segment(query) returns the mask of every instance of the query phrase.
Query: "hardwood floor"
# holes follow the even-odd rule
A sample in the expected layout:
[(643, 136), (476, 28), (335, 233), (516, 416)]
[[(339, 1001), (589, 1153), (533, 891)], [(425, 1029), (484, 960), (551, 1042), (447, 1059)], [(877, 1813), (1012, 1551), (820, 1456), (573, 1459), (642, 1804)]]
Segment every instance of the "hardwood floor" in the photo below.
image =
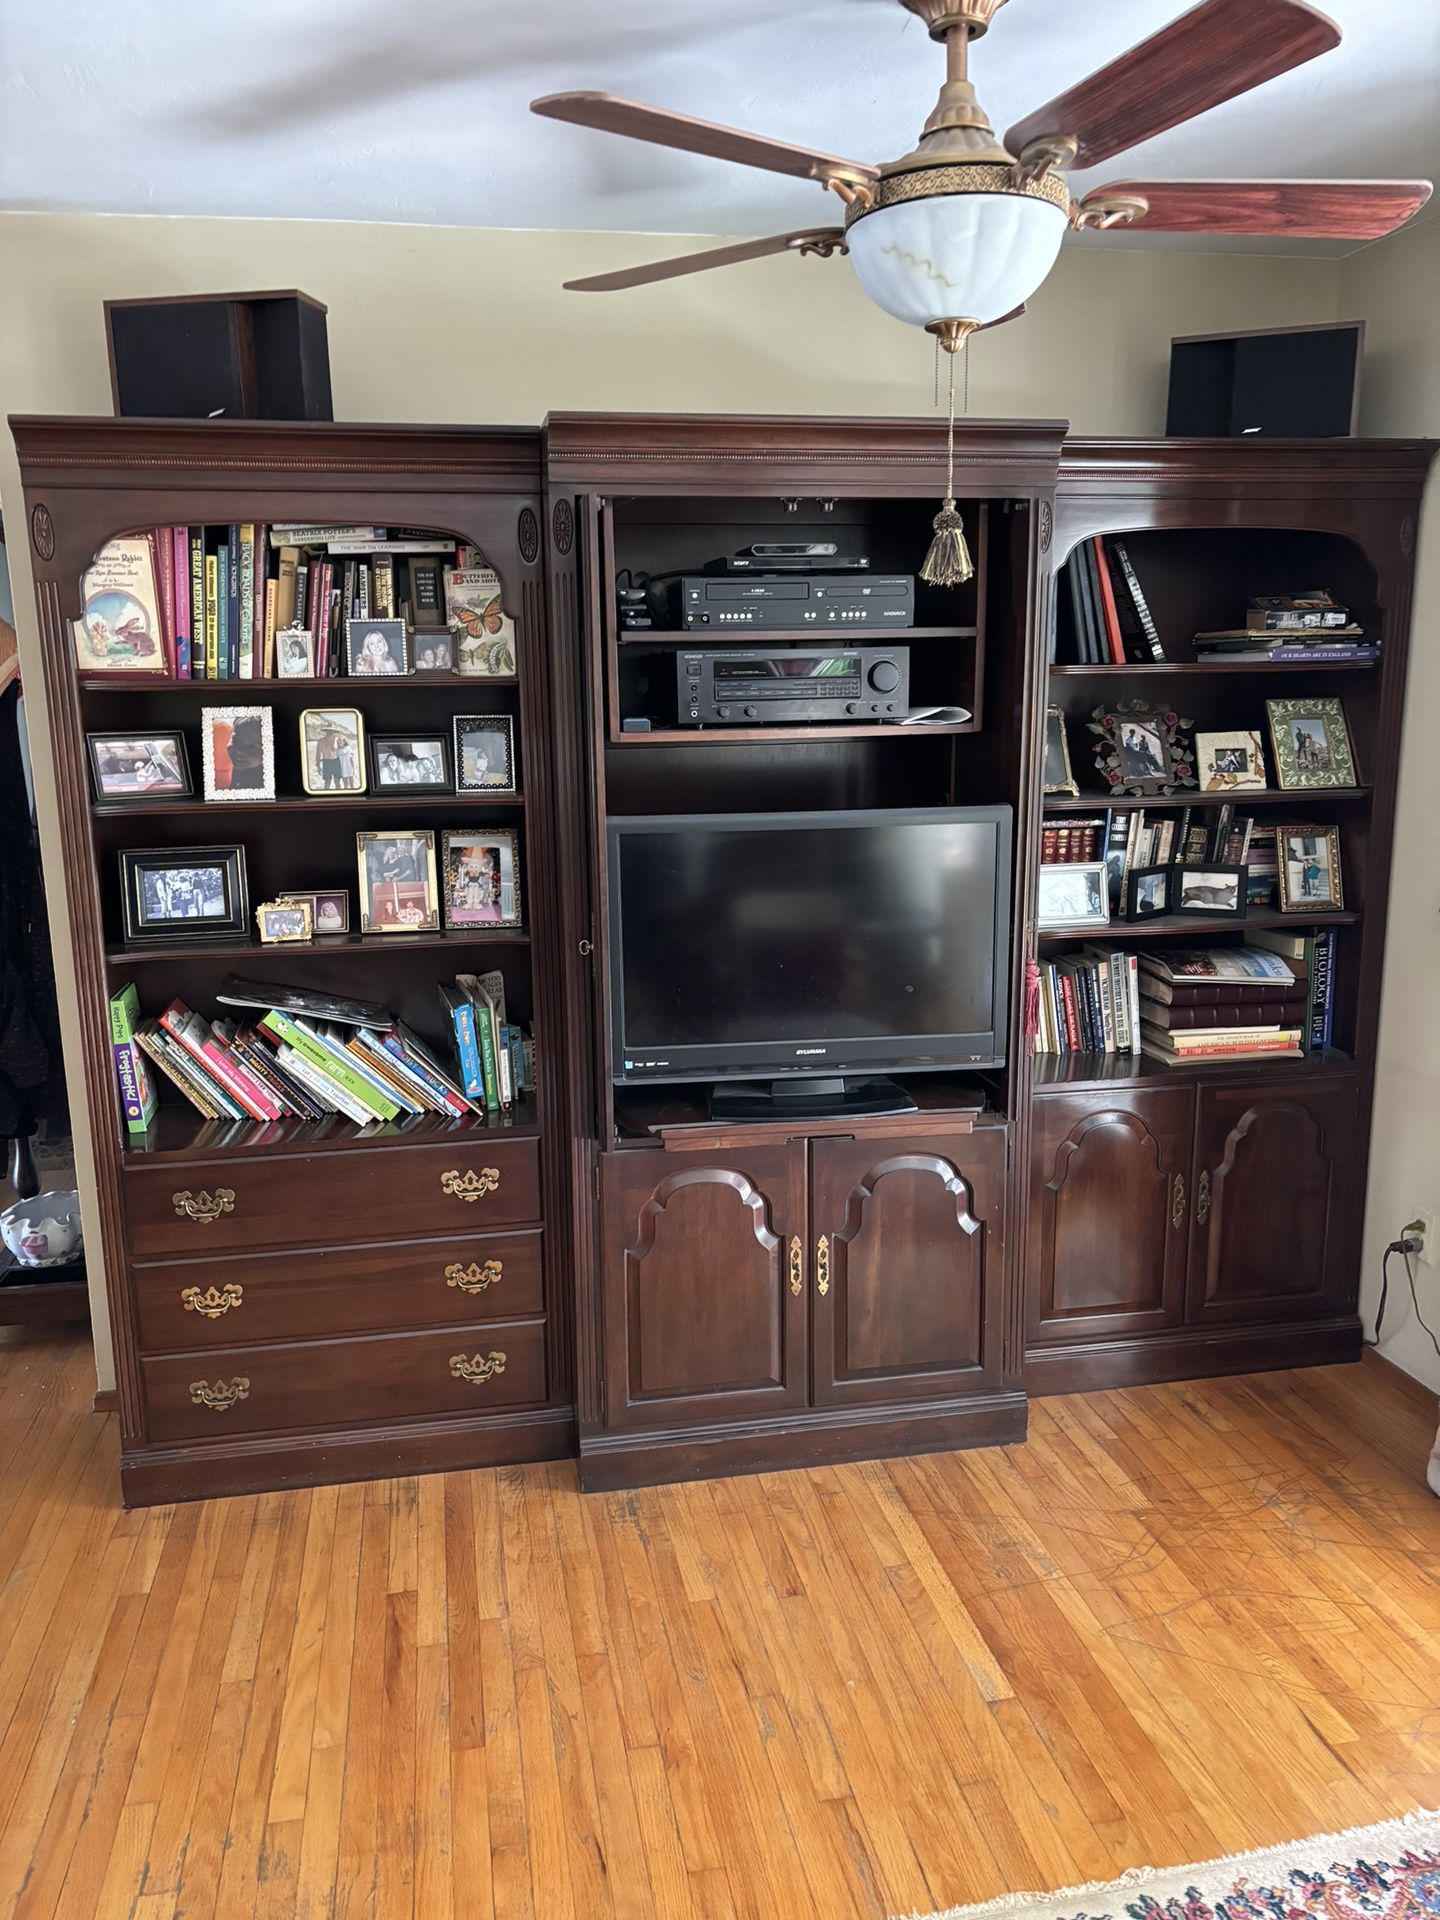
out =
[(345, 1486), (125, 1514), (116, 1504), (113, 1417), (91, 1413), (89, 1356), (67, 1338), (16, 1334), (0, 1347), (0, 1912), (35, 1920), (238, 1920), (239, 1916), (710, 1920), (891, 1915), (1224, 1853), (1440, 1804), (1440, 1505), (1422, 1486), (1434, 1404), (1388, 1371), (1368, 1366), (1038, 1401), (1027, 1447), (580, 1499), (568, 1465)]

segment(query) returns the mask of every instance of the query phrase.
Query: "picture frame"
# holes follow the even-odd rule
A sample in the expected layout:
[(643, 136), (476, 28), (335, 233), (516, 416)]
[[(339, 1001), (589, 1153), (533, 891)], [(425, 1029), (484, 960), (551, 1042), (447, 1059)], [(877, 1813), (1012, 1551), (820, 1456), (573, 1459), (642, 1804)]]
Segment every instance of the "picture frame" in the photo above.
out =
[(1203, 792), (1236, 792), (1265, 789), (1269, 782), (1263, 741), (1258, 731), (1251, 729), (1224, 733), (1197, 733), (1194, 740), (1195, 758), (1199, 781), (1199, 790)]
[(1246, 867), (1206, 861), (1174, 868), (1170, 910), (1175, 915), (1246, 918), (1248, 871)]
[(1266, 699), (1266, 707), (1278, 787), (1285, 790), (1317, 790), (1351, 787), (1357, 784), (1352, 744), (1341, 701), (1336, 696), (1309, 698)]
[(448, 629), (419, 631), (412, 629), (411, 640), (412, 672), (416, 674), (436, 674), (455, 675), (455, 637)]
[(411, 672), (407, 627), (403, 617), (379, 617), (347, 618), (346, 623), (346, 668), (349, 675), (357, 678), (403, 676)]
[(1094, 758), (1103, 783), (1112, 795), (1157, 796), (1196, 786), (1193, 751), (1188, 734), (1193, 722), (1173, 710), (1156, 707), (1138, 698), (1112, 706), (1095, 707), (1088, 728), (1096, 737)]
[(360, 928), (363, 934), (396, 934), (438, 931), (440, 924), (435, 842), (433, 830), (357, 832)]
[(509, 714), (455, 715), (453, 725), (455, 792), (512, 796), (517, 794), (514, 747), (514, 719)]
[(275, 800), (274, 717), (271, 707), (257, 705), (205, 706), (201, 708), (202, 760), (205, 801), (218, 804)]
[(209, 847), (175, 847), (122, 850), (119, 854), (123, 937), (127, 944), (180, 941), (201, 943), (212, 938), (243, 937), (249, 933), (248, 896), (244, 848), (236, 843)]
[(523, 927), (518, 839), (514, 829), (462, 828), (442, 832), (442, 891), (446, 929), (454, 930), (477, 928), (519, 928)]
[(336, 707), (303, 709), (298, 720), (302, 788), (306, 794), (363, 794), (367, 789), (364, 720), (358, 709)]
[(449, 744), (444, 733), (372, 734), (369, 739), (370, 790), (375, 793), (417, 794), (454, 791), (449, 771)]
[(1042, 776), (1042, 793), (1046, 796), (1060, 794), (1078, 797), (1080, 791), (1071, 766), (1064, 710), (1056, 706), (1048, 706), (1046, 712)]
[(1037, 926), (1044, 931), (1100, 928), (1110, 924), (1111, 915), (1106, 863), (1100, 860), (1091, 862), (1041, 864), (1037, 892)]
[(1280, 911), (1293, 914), (1339, 911), (1344, 906), (1338, 825), (1286, 824), (1277, 828), (1278, 883)]
[(141, 807), (150, 799), (192, 797), (194, 789), (184, 734), (178, 728), (87, 733), (85, 739), (96, 802), (129, 802)]
[(286, 897), (259, 905), (254, 912), (259, 939), (262, 945), (308, 942), (313, 938), (313, 912), (308, 900), (297, 897)]
[(334, 935), (346, 935), (351, 931), (350, 910), (350, 896), (348, 890), (341, 888), (307, 892), (287, 890), (277, 897), (281, 902), (304, 901), (310, 908), (314, 938), (318, 939)]
[(277, 677), (283, 679), (315, 678), (315, 660), (314, 637), (308, 628), (301, 626), (292, 626), (276, 632), (274, 663)]
[(1124, 908), (1126, 922), (1134, 922), (1169, 914), (1176, 867), (1166, 865), (1134, 869), (1126, 876)]

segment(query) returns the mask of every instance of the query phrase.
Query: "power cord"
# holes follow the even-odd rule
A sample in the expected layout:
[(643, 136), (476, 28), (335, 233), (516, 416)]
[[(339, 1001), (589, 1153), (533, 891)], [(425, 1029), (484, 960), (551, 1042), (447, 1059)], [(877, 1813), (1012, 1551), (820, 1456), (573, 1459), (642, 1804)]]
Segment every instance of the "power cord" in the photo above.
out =
[(1421, 1314), (1412, 1257), (1423, 1243), (1410, 1237), (1404, 1237), (1389, 1244), (1385, 1249), (1382, 1262), (1382, 1285), (1377, 1310), (1374, 1336), (1364, 1341), (1365, 1346), (1375, 1348), (1379, 1347), (1388, 1297), (1389, 1277), (1389, 1262), (1392, 1256), (1398, 1253), (1403, 1257), (1415, 1319), (1430, 1340), (1437, 1354), (1440, 1358), (1440, 1340)]

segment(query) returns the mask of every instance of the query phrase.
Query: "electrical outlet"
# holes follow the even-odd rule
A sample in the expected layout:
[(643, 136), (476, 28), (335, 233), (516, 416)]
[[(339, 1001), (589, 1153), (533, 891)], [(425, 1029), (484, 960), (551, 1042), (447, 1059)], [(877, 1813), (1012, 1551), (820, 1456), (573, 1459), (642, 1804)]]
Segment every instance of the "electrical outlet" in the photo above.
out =
[(1421, 1245), (1416, 1256), (1420, 1262), (1427, 1264), (1440, 1264), (1440, 1243), (1437, 1239), (1437, 1220), (1434, 1212), (1418, 1212), (1403, 1229), (1402, 1238), (1419, 1240)]

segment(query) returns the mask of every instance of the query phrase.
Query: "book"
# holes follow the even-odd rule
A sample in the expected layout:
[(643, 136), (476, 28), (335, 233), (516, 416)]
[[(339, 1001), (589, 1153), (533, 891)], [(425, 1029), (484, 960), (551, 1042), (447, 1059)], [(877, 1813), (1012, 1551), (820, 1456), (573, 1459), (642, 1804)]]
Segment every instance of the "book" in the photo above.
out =
[(1101, 619), (1093, 548), (1089, 540), (1082, 542), (1077, 552), (1077, 560), (1080, 567), (1082, 606), (1086, 630), (1087, 659), (1093, 664), (1105, 664), (1109, 658), (1108, 646)]
[(267, 1120), (280, 1117), (280, 1108), (273, 1096), (240, 1065), (216, 1039), (209, 1024), (180, 1000), (173, 1000), (160, 1017), (161, 1027), (186, 1051), (201, 1070), (217, 1080), (227, 1093), (253, 1118)]
[(141, 535), (107, 541), (83, 577), (81, 592), (81, 617), (73, 623), (77, 670), (82, 673), (140, 673), (166, 675), (168, 670), (153, 536)]
[(1086, 653), (1080, 583), (1080, 574), (1075, 554), (1071, 554), (1065, 566), (1065, 577), (1070, 610), (1073, 648), (1076, 662), (1083, 665), (1086, 660)]
[(190, 1106), (207, 1118), (244, 1117), (242, 1110), (193, 1067), (184, 1053), (154, 1021), (146, 1021), (135, 1030), (135, 1042), (164, 1076), (179, 1090)]
[(1293, 990), (1294, 973), (1283, 957), (1261, 948), (1246, 945), (1232, 948), (1171, 950), (1164, 953), (1146, 953), (1140, 960), (1141, 969), (1169, 993), (1157, 991), (1156, 997), (1175, 998), (1177, 987), (1181, 997), (1220, 999), (1232, 997), (1236, 982), (1274, 991)]
[(1112, 663), (1118, 665), (1126, 664), (1126, 655), (1103, 537), (1096, 535), (1091, 540), (1105, 631)]
[(146, 536), (151, 543), (158, 593), (161, 642), (167, 673), (175, 678), (175, 584), (173, 570), (173, 544), (169, 529), (157, 528)]
[(135, 1040), (140, 1023), (138, 990), (132, 981), (119, 990), (109, 1001), (111, 1038), (123, 1115), (128, 1133), (144, 1134), (153, 1121), (158, 1106), (158, 1094), (143, 1051)]
[(331, 1039), (317, 1026), (272, 1007), (260, 1021), (261, 1029), (278, 1039), (313, 1070), (306, 1084), (314, 1086), (313, 1072), (321, 1073), (350, 1104), (341, 1107), (355, 1117), (352, 1108), (358, 1106), (367, 1118), (394, 1119), (401, 1109), (389, 1095), (377, 1091), (358, 1069), (345, 1048)]
[(425, 1043), (398, 1019), (382, 1037), (382, 1043), (388, 1051), (396, 1055), (432, 1088), (450, 1110), (458, 1115), (475, 1111), (474, 1106)]
[(275, 645), (277, 629), (276, 620), (278, 596), (278, 580), (272, 576), (265, 581), (263, 614), (262, 619), (262, 652), (260, 670), (266, 679), (273, 677), (275, 672)]
[(373, 612), (377, 618), (392, 617), (395, 611), (395, 566), (393, 557), (382, 555), (376, 557), (372, 563), (373, 585)]
[(492, 568), (451, 569), (444, 574), (446, 623), (454, 637), (458, 671), (478, 677), (509, 677), (516, 673), (514, 620), (503, 611), (499, 578)]
[(382, 1028), (390, 1024), (390, 1011), (382, 1004), (334, 995), (317, 993), (273, 983), (252, 982), (233, 974), (223, 977), (215, 998), (224, 1005), (261, 1010), (276, 1009), (292, 1016), (329, 1023)]
[(1166, 656), (1154, 620), (1124, 542), (1112, 539), (1110, 550), (1120, 567), (1134, 609), (1154, 661), (1164, 663)]
[(428, 627), (443, 626), (447, 623), (442, 597), (441, 569), (438, 560), (412, 559), (409, 563), (409, 620), (412, 627)]
[(241, 523), (238, 529), (238, 559), (236, 663), (236, 677), (246, 679), (255, 678), (255, 618), (256, 608), (255, 527), (253, 523)]
[(1309, 609), (1279, 607), (1259, 604), (1248, 609), (1245, 626), (1252, 632), (1271, 632), (1322, 631), (1333, 628), (1345, 628), (1351, 624), (1348, 610), (1337, 606)]
[(233, 522), (228, 528), (228, 539), (223, 549), (226, 557), (226, 575), (221, 584), (221, 599), (226, 614), (227, 662), (227, 677), (233, 679), (239, 676), (240, 598), (239, 589), (240, 553), (240, 526)]
[[(1262, 661), (1273, 663), (1303, 662), (1309, 664), (1366, 664), (1380, 659), (1381, 649), (1376, 644), (1361, 643), (1311, 646), (1279, 645), (1261, 648), (1226, 649), (1223, 656), (1227, 662)], [(1208, 657), (1206, 650), (1196, 648), (1201, 657)]]
[(1180, 1060), (1228, 1060), (1301, 1057), (1298, 1029), (1253, 1039), (1215, 1039), (1178, 1051), (1171, 1043), (1171, 1036), (1142, 1023), (1142, 1053), (1172, 1064)]
[(192, 677), (192, 602), (188, 527), (171, 526), (160, 530), (169, 545), (173, 603), (173, 670), (176, 679), (187, 680)]
[[(1256, 632), (1248, 627), (1197, 632), (1194, 636), (1195, 647), (1226, 651), (1232, 648), (1254, 647), (1259, 637)], [(1340, 636), (1364, 636), (1365, 628), (1359, 624), (1348, 623), (1343, 626), (1325, 630), (1325, 640)], [(1276, 645), (1283, 644), (1285, 633), (1274, 635)], [(1292, 628), (1285, 630), (1292, 636), (1300, 630)], [(1307, 653), (1313, 649), (1307, 644), (1305, 649)], [(1318, 634), (1315, 645), (1320, 643)]]
[(446, 554), (453, 551), (454, 541), (434, 536), (411, 538), (327, 539), (325, 543), (329, 552), (337, 556), (381, 555), (386, 556), (417, 554), (421, 555)]
[(1140, 997), (1141, 1017), (1174, 1033), (1217, 1028), (1234, 1029), (1260, 1027), (1301, 1026), (1310, 1011), (1309, 991), (1303, 991), (1270, 1004), (1254, 1001), (1242, 1003), (1215, 1003), (1211, 1002), (1180, 1004), (1156, 1001), (1142, 991)]
[(442, 984), (438, 989), (441, 1001), (452, 1021), (460, 1070), (460, 1082), (465, 1095), (472, 1100), (480, 1099), (487, 1108), (491, 1104), (487, 1091), (477, 1033), (476, 1010), (469, 997), (459, 990)]
[(382, 527), (353, 525), (295, 524), (276, 524), (269, 528), (269, 543), (272, 548), (315, 546), (325, 545), (334, 540), (384, 540), (386, 530)]
[(204, 530), (199, 527), (187, 528), (191, 606), (191, 658), (193, 678), (204, 678), (207, 672), (206, 649), (206, 576)]

